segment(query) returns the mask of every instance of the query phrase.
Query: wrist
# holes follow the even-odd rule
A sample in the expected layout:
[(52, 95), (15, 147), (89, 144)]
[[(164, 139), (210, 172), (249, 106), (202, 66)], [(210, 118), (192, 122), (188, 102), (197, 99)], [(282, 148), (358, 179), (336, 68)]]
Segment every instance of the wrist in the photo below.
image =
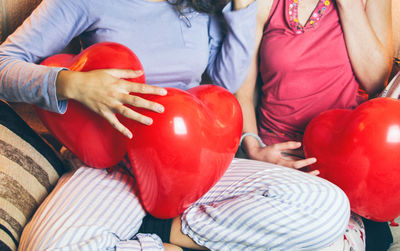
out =
[(65, 70), (61, 70), (58, 74), (55, 85), (56, 85), (56, 94), (58, 99), (60, 100), (69, 99), (73, 98), (73, 89), (71, 85), (75, 80), (72, 79), (75, 78), (75, 72), (73, 71)]
[(242, 147), (243, 151), (249, 154), (261, 148), (266, 146), (262, 141), (260, 137), (257, 134), (249, 132), (245, 132), (247, 133), (243, 133), (240, 142), (240, 146)]

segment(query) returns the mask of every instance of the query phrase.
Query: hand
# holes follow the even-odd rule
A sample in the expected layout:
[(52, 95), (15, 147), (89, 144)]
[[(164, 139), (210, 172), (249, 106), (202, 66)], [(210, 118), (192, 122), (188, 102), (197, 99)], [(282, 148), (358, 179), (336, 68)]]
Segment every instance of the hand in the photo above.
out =
[(166, 95), (167, 91), (165, 89), (144, 84), (130, 82), (123, 79), (136, 78), (144, 73), (140, 71), (113, 69), (107, 69), (105, 70), (95, 70), (87, 72), (61, 71), (58, 76), (56, 83), (57, 95), (60, 99), (64, 99), (68, 98), (73, 99), (83, 104), (93, 111), (105, 118), (113, 127), (129, 138), (132, 138), (132, 134), (125, 126), (120, 123), (115, 114), (118, 113), (126, 117), (147, 125), (152, 124), (152, 119), (136, 112), (124, 105), (125, 104), (147, 109), (161, 113), (164, 111), (164, 107), (158, 103), (152, 102), (129, 93), (153, 94), (158, 95)]
[[(248, 154), (251, 159), (253, 159), (272, 163), (296, 169), (300, 169), (310, 165), (316, 162), (316, 158), (308, 158), (304, 159), (303, 154), (300, 148), (301, 146), (301, 142), (287, 141), (289, 142), (279, 143), (263, 147), (256, 147), (251, 149)], [(313, 175), (318, 175), (320, 171), (316, 170), (314, 171), (308, 172)]]

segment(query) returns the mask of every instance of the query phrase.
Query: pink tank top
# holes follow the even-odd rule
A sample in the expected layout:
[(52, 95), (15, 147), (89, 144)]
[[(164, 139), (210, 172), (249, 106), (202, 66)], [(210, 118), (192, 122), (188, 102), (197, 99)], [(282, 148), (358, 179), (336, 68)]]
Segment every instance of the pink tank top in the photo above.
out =
[(359, 90), (359, 84), (355, 78), (347, 52), (336, 6), (332, 0), (321, 0), (304, 27), (297, 20), (297, 0), (275, 0), (271, 10), (270, 18), (264, 29), (263, 38), (260, 49), (260, 71), (263, 84), (261, 88), (260, 103), (258, 110), (258, 123), (260, 136), (266, 144), (270, 144), (290, 140), (302, 140), (302, 135), (307, 124), (313, 117), (326, 110), (338, 108), (354, 108), (367, 98), (365, 92)]

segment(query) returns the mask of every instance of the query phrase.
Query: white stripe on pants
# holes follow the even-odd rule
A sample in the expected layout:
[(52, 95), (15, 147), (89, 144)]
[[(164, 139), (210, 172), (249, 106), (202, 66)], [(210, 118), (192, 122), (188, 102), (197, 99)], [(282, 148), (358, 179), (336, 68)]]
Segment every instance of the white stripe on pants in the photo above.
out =
[[(349, 219), (349, 206), (347, 198), (341, 190), (325, 180), (291, 169), (251, 160), (236, 159), (222, 178), (212, 189), (185, 212), (182, 217), (182, 231), (188, 235), (199, 244), (214, 250), (310, 250), (328, 246), (342, 235)], [(20, 250), (43, 250), (47, 249), (78, 250), (163, 250), (161, 240), (155, 235), (141, 235), (135, 236), (145, 214), (135, 194), (134, 179), (120, 172), (108, 173), (104, 170), (81, 167), (74, 173), (63, 176), (54, 190), (40, 207), (23, 232), (19, 246)]]

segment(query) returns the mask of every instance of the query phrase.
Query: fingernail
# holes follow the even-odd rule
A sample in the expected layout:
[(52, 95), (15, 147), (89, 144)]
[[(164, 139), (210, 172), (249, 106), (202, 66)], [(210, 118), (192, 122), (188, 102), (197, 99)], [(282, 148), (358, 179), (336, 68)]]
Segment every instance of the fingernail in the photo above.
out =
[(318, 160), (316, 158), (311, 158), (312, 162), (314, 163)]
[(153, 120), (149, 118), (146, 118), (144, 121), (146, 125), (151, 125), (153, 122)]
[(130, 139), (132, 139), (133, 136), (131, 132), (127, 131), (129, 132), (126, 132), (126, 136)]
[(161, 95), (166, 95), (167, 93), (168, 92), (164, 89), (161, 89), (160, 92)]
[(137, 74), (143, 74), (143, 71), (141, 70), (135, 70), (134, 72)]
[(156, 108), (159, 113), (165, 112), (164, 111), (164, 107), (160, 105), (158, 106), (156, 107), (158, 108)]

